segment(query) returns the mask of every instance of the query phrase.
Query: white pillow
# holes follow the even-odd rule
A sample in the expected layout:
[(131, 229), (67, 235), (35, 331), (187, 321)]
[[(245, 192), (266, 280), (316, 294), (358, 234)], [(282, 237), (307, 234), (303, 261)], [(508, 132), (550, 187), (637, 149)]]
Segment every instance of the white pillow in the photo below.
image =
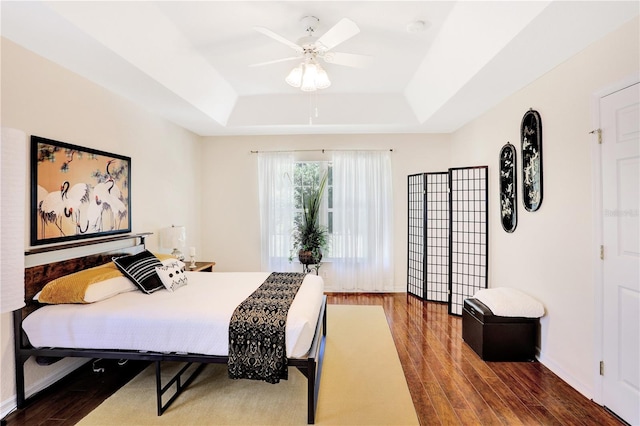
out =
[(158, 266), (155, 268), (157, 273), (166, 289), (173, 292), (179, 288), (185, 286), (188, 282), (186, 274), (184, 272), (184, 263), (178, 260), (175, 260), (162, 266)]
[(103, 300), (114, 296), (121, 293), (138, 290), (138, 287), (130, 280), (124, 276), (104, 280), (100, 283), (92, 284), (86, 290), (84, 298), (86, 303), (91, 303)]

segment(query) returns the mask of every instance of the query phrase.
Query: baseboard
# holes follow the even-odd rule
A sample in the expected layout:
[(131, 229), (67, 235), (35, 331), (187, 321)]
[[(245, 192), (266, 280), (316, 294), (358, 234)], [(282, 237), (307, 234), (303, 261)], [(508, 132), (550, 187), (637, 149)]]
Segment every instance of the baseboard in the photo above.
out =
[[(90, 360), (80, 358), (58, 369), (51, 374), (30, 385), (25, 386), (25, 394), (27, 398), (45, 389), (66, 376), (77, 369)], [(9, 414), (17, 408), (17, 396), (15, 394), (7, 400), (0, 402), (0, 418), (4, 419)]]
[(593, 387), (586, 384), (567, 372), (564, 368), (552, 359), (540, 353), (537, 360), (550, 370), (556, 375), (588, 399), (593, 401), (594, 397), (594, 391)]
[(5, 425), (4, 418), (16, 409), (16, 400), (15, 396), (10, 399), (5, 401), (0, 402), (0, 418), (2, 418), (2, 425)]
[[(363, 292), (360, 290), (352, 290), (346, 291), (342, 289), (338, 288), (334, 288), (330, 285), (328, 285), (325, 281), (325, 286), (324, 291), (327, 293), (354, 293)], [(406, 286), (402, 286), (404, 287), (394, 287), (393, 289), (382, 292), (384, 293), (405, 293), (406, 291)]]

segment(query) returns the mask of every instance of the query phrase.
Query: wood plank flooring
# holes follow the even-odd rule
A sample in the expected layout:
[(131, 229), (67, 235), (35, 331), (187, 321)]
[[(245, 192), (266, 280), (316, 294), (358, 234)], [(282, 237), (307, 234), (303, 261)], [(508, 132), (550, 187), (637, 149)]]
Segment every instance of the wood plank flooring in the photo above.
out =
[(327, 300), (332, 304), (377, 304), (383, 306), (405, 374), (421, 425), (620, 425), (624, 424), (603, 408), (583, 396), (538, 362), (509, 363), (505, 362), (484, 362), (462, 339), (462, 317), (448, 315), (446, 304), (425, 302), (406, 294), (331, 294)]
[[(350, 304), (383, 305), (421, 425), (624, 425), (617, 418), (573, 389), (538, 362), (522, 363), (484, 362), (461, 339), (461, 318), (448, 315), (446, 304), (426, 302), (405, 294), (329, 294), (329, 304)], [(75, 372), (59, 386), (52, 387), (23, 410), (14, 411), (2, 422), (8, 425), (73, 425), (144, 368), (148, 364), (130, 362), (122, 367), (111, 361), (102, 361), (106, 369), (106, 373), (94, 373), (89, 364)]]

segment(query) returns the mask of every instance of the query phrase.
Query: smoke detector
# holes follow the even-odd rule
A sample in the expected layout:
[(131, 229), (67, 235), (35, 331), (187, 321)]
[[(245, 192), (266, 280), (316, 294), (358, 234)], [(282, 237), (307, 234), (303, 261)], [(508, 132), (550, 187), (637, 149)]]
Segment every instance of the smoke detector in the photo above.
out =
[(407, 32), (412, 33), (418, 33), (422, 32), (426, 30), (428, 26), (427, 22), (426, 22), (422, 20), (417, 20), (407, 24), (406, 27)]

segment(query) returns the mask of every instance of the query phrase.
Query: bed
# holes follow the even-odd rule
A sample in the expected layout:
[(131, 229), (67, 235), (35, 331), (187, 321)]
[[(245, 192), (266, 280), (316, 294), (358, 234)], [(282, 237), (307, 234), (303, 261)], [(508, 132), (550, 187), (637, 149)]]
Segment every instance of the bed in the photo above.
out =
[[(126, 291), (94, 303), (45, 305), (32, 300), (51, 280), (111, 262), (113, 257), (132, 255), (145, 251), (144, 236), (134, 236), (134, 242), (129, 247), (103, 251), (88, 255), (72, 255), (62, 260), (29, 266), (25, 269), (25, 295), (27, 306), (14, 312), (17, 406), (22, 409), (28, 401), (25, 397), (24, 364), (31, 357), (36, 357), (39, 363), (50, 363), (65, 357), (141, 360), (154, 362), (156, 371), (157, 414), (162, 414), (208, 363), (229, 363), (229, 320), (237, 306), (269, 277), (269, 273), (230, 273), (184, 272), (189, 284), (172, 292), (163, 289), (149, 294), (139, 291)], [(286, 317), (286, 364), (299, 370), (307, 379), (308, 424), (314, 423), (326, 332), (326, 298), (321, 277), (309, 274), (304, 276)], [(160, 380), (163, 361), (178, 361), (186, 363), (176, 375), (165, 383)]]

